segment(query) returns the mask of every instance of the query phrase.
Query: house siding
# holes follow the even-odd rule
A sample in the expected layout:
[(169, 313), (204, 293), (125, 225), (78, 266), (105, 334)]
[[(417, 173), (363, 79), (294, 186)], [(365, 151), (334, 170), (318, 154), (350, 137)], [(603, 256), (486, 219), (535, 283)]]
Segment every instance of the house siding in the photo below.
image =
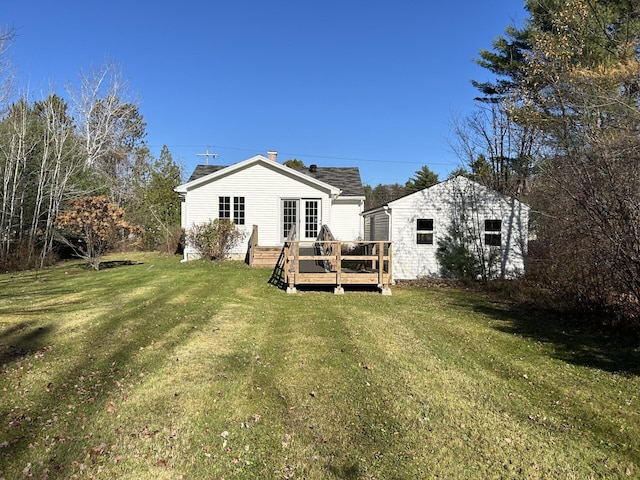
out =
[(346, 199), (337, 199), (332, 201), (332, 207), (330, 210), (330, 217), (327, 222), (334, 236), (337, 240), (346, 241), (362, 239), (363, 229), (363, 221), (361, 216), (363, 209), (363, 199)]
[[(441, 270), (435, 254), (439, 245), (448, 234), (452, 219), (464, 211), (467, 217), (466, 227), (483, 245), (484, 241), (484, 221), (488, 219), (498, 219), (502, 221), (501, 230), (501, 254), (496, 265), (496, 275), (508, 278), (520, 275), (525, 271), (529, 207), (514, 199), (507, 197), (462, 177), (458, 177), (388, 203), (391, 214), (391, 239), (393, 243), (393, 263), (394, 279), (398, 280), (440, 276)], [(433, 219), (433, 244), (417, 244), (417, 219)], [(379, 221), (380, 212), (374, 212), (369, 215), (365, 214), (366, 222)], [(371, 240), (387, 240), (389, 236), (385, 236), (383, 231), (373, 228), (376, 237)], [(371, 228), (370, 223), (366, 223), (365, 227)], [(482, 246), (488, 254), (488, 247)]]
[(390, 230), (389, 225), (390, 221), (390, 217), (384, 210), (380, 210), (365, 216), (364, 232), (365, 240), (371, 241), (380, 240), (391, 240), (389, 234)]
[[(443, 220), (445, 213), (437, 198), (430, 199), (431, 195), (407, 197), (390, 208), (392, 217), (393, 259), (393, 270), (395, 279), (412, 279), (435, 276), (439, 273), (439, 267), (435, 255), (438, 242), (447, 226)], [(434, 219), (434, 241), (432, 245), (422, 244), (416, 244), (417, 235), (416, 222), (418, 218)]]

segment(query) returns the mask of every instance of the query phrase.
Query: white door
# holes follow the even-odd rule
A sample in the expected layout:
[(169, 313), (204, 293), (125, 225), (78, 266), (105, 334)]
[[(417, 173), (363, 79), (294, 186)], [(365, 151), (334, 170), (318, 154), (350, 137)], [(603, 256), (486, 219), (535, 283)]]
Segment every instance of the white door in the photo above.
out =
[(297, 231), (297, 236), (299, 239), (300, 233), (298, 222), (299, 199), (282, 199), (282, 239), (286, 240), (292, 228), (295, 227)]
[(284, 241), (287, 238), (292, 228), (295, 226), (297, 239), (304, 240), (315, 240), (319, 233), (321, 225), (321, 201), (318, 199), (282, 199), (282, 237)]
[(301, 231), (303, 234), (303, 239), (316, 239), (319, 233), (321, 225), (320, 224), (320, 201), (315, 199), (303, 199), (304, 209), (304, 225), (302, 225), (303, 229)]

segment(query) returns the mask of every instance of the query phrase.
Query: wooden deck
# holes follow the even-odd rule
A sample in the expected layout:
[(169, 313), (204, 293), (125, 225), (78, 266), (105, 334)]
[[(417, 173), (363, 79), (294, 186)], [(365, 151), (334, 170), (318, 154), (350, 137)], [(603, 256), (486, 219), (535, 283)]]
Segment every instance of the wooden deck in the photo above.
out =
[[(391, 295), (390, 285), (392, 280), (391, 262), (392, 256), (391, 241), (373, 242), (357, 241), (343, 242), (335, 240), (327, 227), (323, 227), (316, 241), (304, 241), (288, 239), (282, 247), (272, 275), (271, 283), (276, 284), (286, 289), (288, 293), (296, 293), (299, 286), (312, 285), (333, 286), (336, 294), (344, 293), (343, 286), (356, 285), (372, 285), (378, 287), (383, 294)], [(254, 259), (264, 259), (260, 255), (260, 247), (250, 241), (248, 257), (250, 266), (258, 266)], [(254, 227), (254, 236), (257, 240), (257, 227)]]

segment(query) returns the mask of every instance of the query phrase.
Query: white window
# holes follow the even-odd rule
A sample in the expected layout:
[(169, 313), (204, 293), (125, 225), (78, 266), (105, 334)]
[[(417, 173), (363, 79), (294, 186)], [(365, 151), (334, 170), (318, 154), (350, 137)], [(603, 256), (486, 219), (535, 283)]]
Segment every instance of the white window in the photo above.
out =
[(233, 210), (234, 223), (238, 225), (245, 225), (245, 197), (234, 197), (234, 212)]
[(245, 197), (233, 197), (233, 210), (230, 196), (219, 196), (219, 219), (226, 219), (231, 220), (233, 217), (233, 222), (238, 225), (245, 225)]

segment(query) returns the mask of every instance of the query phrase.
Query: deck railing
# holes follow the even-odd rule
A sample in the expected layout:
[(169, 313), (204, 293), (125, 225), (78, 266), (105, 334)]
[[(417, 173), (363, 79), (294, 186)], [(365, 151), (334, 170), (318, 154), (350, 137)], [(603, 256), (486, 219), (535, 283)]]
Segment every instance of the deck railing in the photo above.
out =
[[(317, 240), (313, 242), (295, 240), (287, 243), (285, 254), (287, 268), (285, 269), (287, 290), (295, 293), (296, 285), (311, 284), (328, 284), (335, 285), (337, 292), (342, 290), (342, 285), (359, 285), (374, 284), (387, 293), (392, 279), (392, 247), (390, 241), (355, 241), (343, 242), (335, 240)], [(322, 269), (314, 268), (315, 265), (325, 265)], [(310, 254), (304, 251), (309, 250)]]
[[(298, 240), (295, 227), (291, 229), (287, 238), (284, 242), (269, 283), (285, 288), (290, 292), (296, 292), (296, 285), (334, 285), (336, 293), (343, 293), (342, 285), (376, 285), (385, 293), (390, 293), (389, 286), (392, 280), (392, 246), (390, 241), (349, 241), (345, 242), (336, 240), (328, 227), (323, 225), (316, 240)], [(252, 260), (258, 245), (258, 230), (255, 225), (249, 242), (248, 255)]]

